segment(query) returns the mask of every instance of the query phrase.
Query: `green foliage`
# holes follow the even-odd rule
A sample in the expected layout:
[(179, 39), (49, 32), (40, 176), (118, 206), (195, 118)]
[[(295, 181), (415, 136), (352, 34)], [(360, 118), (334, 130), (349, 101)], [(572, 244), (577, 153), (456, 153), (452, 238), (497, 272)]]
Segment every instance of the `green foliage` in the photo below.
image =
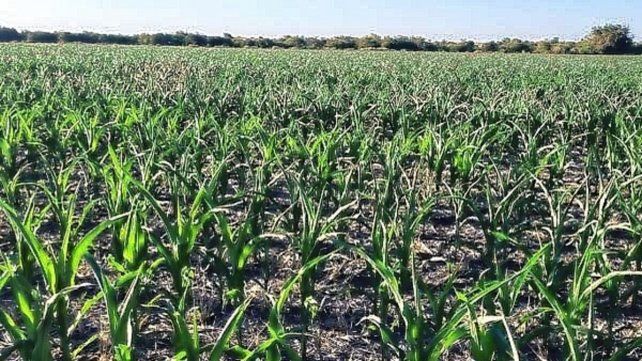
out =
[(58, 34), (50, 32), (38, 31), (30, 31), (25, 33), (25, 38), (27, 42), (34, 43), (55, 43), (59, 41)]
[(22, 36), (15, 28), (0, 27), (0, 42), (13, 42), (22, 40)]
[[(530, 358), (534, 352), (554, 360), (627, 359), (641, 346), (642, 340), (626, 337), (622, 315), (638, 303), (642, 286), (642, 71), (642, 61), (634, 57), (592, 57), (450, 53), (460, 51), (592, 52), (580, 44), (551, 39), (534, 44), (512, 39), (489, 45), (464, 42), (430, 42), (418, 37), (319, 39), (295, 36), (279, 38), (201, 37), (181, 33), (135, 38), (148, 43), (186, 45), (194, 47), (4, 44), (0, 50), (0, 268), (1, 359), (33, 360), (111, 358), (122, 361), (171, 355), (176, 359), (304, 360), (328, 357), (349, 358), (351, 350), (336, 346), (336, 332), (368, 342), (362, 358), (425, 360), (464, 358), (499, 361)], [(338, 48), (345, 47), (444, 51), (439, 53), (376, 51), (271, 51), (259, 49), (201, 49), (205, 46)], [(75, 34), (56, 34), (65, 42), (74, 42)]]
[(357, 40), (357, 44), (358, 48), (378, 48), (382, 47), (383, 43), (381, 37), (375, 34), (371, 34), (366, 36), (361, 37)]
[(606, 25), (594, 27), (589, 34), (584, 40), (593, 51), (600, 54), (625, 54), (631, 52), (633, 45), (633, 40), (628, 26), (616, 24), (606, 24)]
[(325, 49), (380, 49), (418, 51), (471, 52), (477, 51), (488, 52), (559, 54), (642, 54), (642, 45), (634, 43), (628, 26), (612, 24), (592, 28), (586, 38), (578, 42), (567, 41), (562, 43), (557, 39), (533, 42), (514, 38), (506, 38), (498, 42), (492, 41), (477, 44), (469, 39), (457, 42), (445, 41), (434, 42), (418, 36), (388, 36), (382, 37), (376, 34), (371, 34), (360, 37), (346, 36), (335, 36), (330, 38), (310, 37), (288, 35), (278, 38), (233, 36), (229, 33), (222, 36), (208, 36), (197, 33), (177, 32), (173, 34), (166, 33), (140, 34), (136, 35), (104, 34), (89, 32), (82, 33), (29, 31), (19, 32), (11, 28), (0, 27), (0, 42), (26, 41), (34, 43), (75, 42), (92, 44), (96, 43), (130, 45), (195, 46), (202, 47), (272, 48)]
[(325, 44), (328, 48), (339, 49), (357, 49), (357, 38), (348, 36), (337, 36), (326, 40)]
[(532, 51), (532, 45), (530, 42), (519, 39), (513, 38), (505, 38), (499, 42), (499, 49), (504, 52), (509, 53), (523, 53)]

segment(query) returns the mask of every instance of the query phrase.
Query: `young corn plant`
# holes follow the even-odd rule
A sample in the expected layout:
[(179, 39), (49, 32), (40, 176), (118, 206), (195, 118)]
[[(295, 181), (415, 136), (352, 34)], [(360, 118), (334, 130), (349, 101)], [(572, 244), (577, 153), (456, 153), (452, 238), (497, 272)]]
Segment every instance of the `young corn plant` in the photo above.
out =
[(0, 187), (2, 193), (0, 194), (13, 204), (19, 204), (23, 199), (19, 196), (19, 192), (21, 183), (21, 178), (24, 171), (26, 167), (21, 167), (13, 174), (0, 166)]
[[(375, 262), (379, 262), (382, 266), (391, 267), (389, 259), (389, 253), (390, 247), (394, 240), (395, 230), (396, 224), (388, 224), (381, 220), (380, 211), (376, 211), (373, 224), (371, 231), (372, 251), (372, 257)], [(389, 307), (389, 293), (383, 286), (383, 282), (380, 276), (375, 272), (374, 282), (373, 287), (377, 297), (373, 300), (374, 313), (383, 324), (387, 323)], [(386, 346), (382, 344), (382, 359), (387, 359)], [(387, 337), (386, 333), (380, 332), (381, 340), (385, 341)]]
[(169, 244), (165, 243), (155, 235), (151, 234), (151, 240), (161, 255), (173, 281), (173, 303), (179, 312), (183, 312), (185, 304), (180, 300), (190, 300), (190, 277), (191, 267), (190, 258), (198, 237), (205, 226), (213, 218), (213, 213), (208, 210), (203, 210), (204, 200), (208, 191), (205, 187), (201, 188), (195, 197), (191, 205), (187, 210), (187, 214), (183, 215), (184, 209), (178, 196), (174, 198), (174, 216), (164, 210), (160, 203), (142, 183), (132, 179), (132, 183), (161, 220), (165, 230)]
[[(273, 174), (274, 168), (277, 163), (277, 137), (273, 134), (268, 134), (262, 127), (259, 131), (259, 142), (255, 145), (260, 155), (260, 163), (255, 166), (249, 168), (249, 174), (253, 181), (253, 185), (249, 194), (250, 200), (245, 218), (245, 223), (248, 223), (249, 229), (245, 233), (249, 230), (249, 234), (254, 240), (252, 243), (258, 243), (264, 237), (258, 237), (265, 233), (265, 226), (269, 213), (267, 209), (268, 202), (272, 199), (272, 194), (271, 185), (273, 181)], [(264, 243), (258, 250), (251, 249), (251, 253), (257, 253), (264, 274), (266, 287), (270, 279), (270, 264), (269, 249), (266, 248), (268, 244)], [(244, 157), (249, 158), (250, 154), (249, 148)], [(249, 163), (251, 159), (246, 159)]]
[[(388, 267), (393, 267), (391, 250), (400, 221), (400, 206), (399, 199), (401, 180), (404, 173), (401, 167), (401, 159), (403, 155), (400, 148), (399, 137), (394, 143), (390, 143), (383, 154), (381, 178), (377, 179), (373, 175), (375, 191), (374, 200), (374, 212), (370, 235), (372, 246), (371, 255), (372, 259)], [(383, 280), (374, 271), (373, 286), (376, 296), (373, 302), (373, 314), (377, 315), (381, 323), (387, 324), (390, 299), (388, 291), (383, 286)], [(400, 250), (400, 254), (403, 258), (406, 251), (411, 252), (409, 244), (405, 250), (403, 243)], [(385, 345), (382, 345), (382, 359), (387, 358), (387, 351)], [(386, 335), (380, 331), (381, 340), (386, 340)], [(399, 267), (402, 273), (406, 273), (401, 263)], [(374, 175), (377, 169), (377, 165), (372, 165)], [(404, 285), (409, 285), (406, 278)]]
[(433, 126), (427, 126), (418, 140), (418, 144), (419, 152), (425, 160), (428, 167), (432, 172), (435, 179), (435, 183), (437, 188), (441, 187), (444, 172), (446, 168), (446, 163), (450, 156), (449, 148), (450, 150), (450, 138), (445, 137), (442, 133), (441, 124), (439, 127)]
[[(290, 188), (296, 190), (298, 205), (301, 212), (301, 223), (297, 233), (293, 233), (293, 244), (299, 255), (303, 265), (318, 257), (323, 255), (322, 242), (338, 237), (336, 229), (339, 224), (346, 216), (350, 208), (354, 206), (356, 202), (351, 202), (338, 208), (331, 214), (323, 207), (327, 192), (322, 190), (309, 189), (299, 176), (295, 178), (289, 178)], [(315, 268), (302, 275), (300, 283), (301, 320), (303, 329), (301, 333), (301, 355), (304, 360), (307, 356), (307, 332), (313, 317), (315, 274)]]
[(457, 181), (461, 181), (465, 185), (472, 181), (476, 176), (477, 167), (481, 159), (487, 152), (488, 145), (492, 143), (499, 130), (495, 127), (487, 127), (473, 130), (468, 126), (462, 126), (456, 129), (456, 133), (451, 136), (451, 154), (450, 165), (450, 183), (453, 184)]
[(548, 224), (543, 229), (547, 234), (549, 238), (549, 252), (544, 256), (543, 265), (544, 277), (549, 288), (555, 292), (559, 291), (562, 283), (566, 281), (568, 273), (567, 269), (563, 263), (561, 258), (563, 254), (565, 245), (565, 236), (568, 236), (568, 223), (571, 210), (578, 196), (582, 189), (582, 184), (574, 189), (567, 187), (550, 190), (540, 179), (533, 175), (534, 181), (541, 191), (548, 207), (548, 214), (547, 212)]
[[(7, 108), (0, 115), (0, 178), (10, 180), (16, 178), (21, 170), (30, 159), (34, 158), (37, 143), (35, 137), (33, 126), (33, 114), (15, 111), (15, 109)], [(20, 153), (26, 149), (26, 156), (22, 157)]]
[(144, 264), (148, 257), (149, 249), (149, 235), (143, 228), (142, 218), (146, 216), (138, 209), (133, 207), (129, 212), (127, 217), (124, 222), (120, 224), (120, 231), (118, 235), (119, 249), (122, 251), (118, 254), (110, 253), (109, 258), (110, 264), (121, 273), (125, 274), (133, 272), (137, 270)]
[[(608, 182), (601, 182), (597, 187), (597, 193), (594, 197), (589, 190), (588, 180), (584, 185), (585, 191), (584, 198), (580, 204), (583, 215), (583, 223), (572, 236), (576, 250), (570, 273), (566, 279), (570, 278), (570, 283), (565, 291), (569, 294), (560, 298), (560, 291), (550, 288), (554, 284), (542, 282), (540, 274), (546, 274), (540, 269), (533, 270), (539, 275), (533, 278), (533, 287), (539, 291), (543, 300), (550, 306), (549, 313), (557, 318), (566, 344), (563, 356), (575, 360), (596, 356), (596, 340), (606, 336), (602, 341), (608, 351), (612, 346), (612, 327), (613, 317), (610, 312), (606, 311), (608, 324), (606, 335), (601, 335), (594, 332), (595, 328), (594, 320), (597, 306), (595, 299), (597, 290), (606, 287), (606, 298), (610, 308), (614, 308), (619, 296), (619, 280), (623, 278), (639, 277), (642, 273), (630, 270), (615, 271), (611, 269), (607, 256), (602, 250), (606, 248), (604, 243), (608, 234), (614, 231), (626, 229), (626, 226), (609, 219), (616, 196), (614, 191), (617, 180), (612, 179)], [(560, 351), (551, 337), (550, 338), (546, 341), (550, 355), (557, 355)], [(542, 323), (545, 327), (556, 328), (545, 313)], [(555, 334), (555, 332), (548, 332), (549, 337)]]
[[(468, 324), (466, 329), (470, 343), (470, 352), (473, 360), (478, 361), (508, 360), (508, 354), (509, 344), (503, 338), (501, 334), (497, 331), (498, 322), (502, 320), (501, 316), (479, 316), (476, 311), (474, 306), (468, 299), (465, 294), (458, 294), (458, 299), (468, 308)], [(513, 359), (519, 359), (517, 351), (513, 347)]]
[[(92, 269), (95, 277), (100, 287), (102, 296), (104, 300), (108, 316), (109, 326), (109, 331), (111, 342), (113, 358), (117, 361), (133, 361), (137, 360), (134, 348), (134, 339), (136, 332), (136, 309), (140, 306), (141, 278), (144, 277), (145, 269), (145, 265), (141, 265), (137, 270), (121, 276), (114, 282), (110, 281), (93, 257), (88, 255), (86, 258)], [(119, 300), (119, 296), (118, 287), (129, 284), (123, 300)]]
[(69, 121), (71, 125), (68, 131), (74, 134), (74, 143), (78, 145), (85, 155), (91, 160), (97, 160), (101, 154), (101, 140), (105, 138), (104, 136), (107, 132), (107, 128), (97, 114), (93, 116), (89, 115), (91, 113), (95, 113), (95, 109), (91, 107), (80, 112), (75, 111), (67, 115)]
[(502, 251), (517, 237), (525, 226), (522, 218), (526, 200), (524, 186), (528, 177), (522, 174), (515, 175), (510, 171), (504, 174), (495, 166), (496, 183), (494, 184), (490, 174), (485, 174), (486, 180), (484, 187), (485, 204), (487, 208), (484, 213), (472, 199), (467, 200), (468, 205), (477, 217), (484, 235), (485, 247), (482, 257), (485, 266), (489, 269), (494, 271), (494, 275), (499, 279), (503, 278), (500, 274), (504, 272), (501, 260)]
[(10, 288), (11, 298), (16, 306), (14, 314), (9, 310), (0, 308), (0, 324), (7, 333), (12, 342), (10, 346), (0, 350), (0, 360), (8, 359), (16, 352), (23, 361), (37, 360), (50, 361), (54, 360), (52, 353), (52, 341), (51, 332), (58, 320), (56, 316), (57, 306), (62, 299), (72, 293), (89, 285), (81, 284), (67, 287), (48, 297), (21, 275), (13, 266), (5, 263), (0, 274), (0, 292), (6, 287)]
[(224, 303), (230, 302), (237, 307), (245, 298), (246, 267), (249, 259), (259, 248), (262, 237), (254, 233), (254, 221), (250, 218), (257, 215), (248, 214), (244, 222), (238, 226), (233, 230), (227, 217), (218, 211), (214, 216), (219, 229), (220, 239), (221, 237), (220, 257), (214, 255), (214, 264), (227, 265), (222, 273), (226, 275), (227, 285), (228, 289), (225, 296)]
[[(26, 280), (34, 280), (36, 272), (36, 261), (29, 248), (28, 244), (20, 233), (14, 233), (14, 243), (13, 245), (17, 251), (18, 259), (17, 265), (20, 273)], [(35, 233), (39, 229), (45, 218), (50, 207), (44, 207), (41, 211), (36, 211), (36, 206), (35, 195), (30, 198), (27, 208), (24, 213), (23, 222), (27, 228), (32, 229)]]
[[(158, 260), (148, 265), (149, 234), (143, 229), (142, 219), (144, 215), (139, 214), (140, 210), (135, 208), (129, 212), (125, 223), (121, 225), (119, 236), (122, 246), (121, 262), (112, 254), (107, 255), (108, 264), (116, 271), (117, 279), (113, 285), (101, 284), (110, 281), (90, 262), (94, 270), (95, 276), (101, 286), (103, 297), (108, 307), (122, 308), (121, 304), (109, 305), (113, 297), (120, 299), (122, 289), (129, 287), (126, 296), (131, 304), (131, 310), (118, 319), (121, 323), (126, 321), (129, 335), (127, 341), (127, 347), (119, 345), (119, 350), (113, 350), (125, 360), (129, 358), (135, 359), (135, 355), (131, 350), (131, 343), (135, 342), (135, 338), (138, 334), (139, 298), (142, 291), (142, 283), (141, 278), (147, 279), (151, 273), (157, 269), (163, 259)], [(118, 332), (116, 343), (112, 340), (113, 345), (123, 341), (122, 334), (122, 329), (112, 329), (112, 333)], [(111, 327), (117, 327), (115, 323), (116, 319), (110, 316), (110, 323)], [(107, 295), (112, 292), (115, 296)]]
[[(458, 302), (452, 304), (450, 310), (444, 313), (443, 306), (446, 302), (447, 295), (440, 295), (438, 299), (423, 285), (416, 272), (414, 261), (414, 253), (411, 259), (413, 287), (412, 294), (409, 298), (403, 293), (392, 268), (372, 258), (363, 250), (358, 247), (352, 250), (380, 275), (383, 287), (389, 292), (392, 302), (395, 306), (400, 319), (400, 326), (403, 337), (399, 339), (394, 329), (377, 317), (369, 317), (365, 319), (377, 326), (384, 337), (383, 341), (394, 350), (400, 359), (411, 361), (427, 360), (436, 361), (442, 359), (443, 355), (458, 342), (467, 337), (472, 337), (481, 340), (478, 336), (471, 335), (466, 318), (471, 311), (471, 306), (483, 303), (507, 285), (517, 288), (521, 288), (530, 272), (539, 262), (543, 252), (535, 253), (527, 262), (524, 268), (510, 276), (500, 281), (482, 282), (466, 295), (458, 297)], [(442, 315), (446, 316), (443, 322), (439, 319), (431, 320), (424, 309), (425, 301), (430, 301), (432, 309), (440, 311), (435, 315)]]
[(234, 348), (235, 353), (241, 359), (245, 361), (251, 361), (261, 358), (267, 361), (277, 361), (286, 358), (289, 360), (305, 360), (305, 355), (302, 353), (297, 353), (290, 344), (290, 340), (306, 336), (299, 332), (293, 332), (288, 329), (284, 320), (283, 313), (288, 300), (295, 289), (296, 285), (301, 283), (304, 277), (313, 272), (333, 255), (338, 251), (335, 251), (327, 254), (322, 255), (310, 260), (300, 268), (296, 274), (290, 278), (284, 283), (277, 299), (272, 301), (267, 327), (269, 338), (260, 344), (252, 351), (239, 347)]
[[(642, 271), (613, 271), (601, 276), (598, 280), (592, 281), (591, 274), (600, 256), (596, 243), (592, 243), (574, 264), (572, 277), (568, 297), (559, 297), (536, 276), (532, 278), (533, 287), (539, 291), (543, 301), (548, 305), (544, 310), (553, 314), (557, 319), (566, 344), (566, 348), (560, 356), (559, 350), (549, 342), (549, 357), (562, 357), (574, 360), (581, 360), (589, 357), (595, 357), (595, 346), (592, 340), (595, 336), (593, 332), (595, 326), (593, 322), (595, 310), (595, 293), (599, 288), (619, 279), (627, 277), (642, 277)], [(552, 335), (556, 333), (550, 330), (545, 334)], [(547, 322), (548, 327), (556, 327)], [(587, 346), (582, 346), (585, 342)]]
[(93, 201), (84, 207), (80, 216), (76, 216), (76, 201), (74, 195), (65, 203), (59, 203), (57, 198), (47, 190), (45, 192), (60, 226), (60, 240), (55, 247), (47, 244), (44, 240), (35, 235), (33, 230), (23, 221), (16, 210), (0, 198), (0, 209), (6, 215), (14, 230), (28, 246), (39, 267), (49, 298), (56, 301), (51, 305), (53, 309), (48, 312), (55, 312), (55, 323), (57, 327), (62, 355), (61, 359), (65, 361), (71, 361), (73, 356), (69, 339), (69, 290), (75, 289), (75, 282), (79, 267), (85, 255), (91, 248), (97, 237), (124, 216), (123, 215), (103, 221), (81, 236), (81, 230), (85, 223), (85, 219), (93, 205)]
[(400, 225), (395, 228), (396, 237), (398, 240), (397, 248), (399, 267), (400, 284), (403, 290), (410, 290), (412, 286), (411, 267), (411, 259), (414, 243), (419, 229), (424, 223), (428, 217), (435, 202), (431, 199), (426, 200), (419, 204), (418, 196), (414, 190), (417, 186), (413, 184), (405, 197), (406, 201), (403, 213), (399, 218)]
[[(113, 148), (109, 145), (108, 150), (110, 164), (102, 169), (104, 180), (108, 195), (106, 203), (108, 214), (112, 216), (124, 213), (131, 207), (132, 190), (131, 179), (128, 175), (132, 170), (133, 164), (132, 160), (123, 158), (118, 156)], [(122, 238), (124, 225), (121, 222), (113, 227), (112, 234), (112, 254), (117, 262), (123, 262), (124, 245), (122, 244), (127, 241)]]
[[(192, 323), (190, 328), (185, 313), (176, 308), (170, 303), (167, 304), (166, 312), (173, 326), (174, 360), (181, 361), (200, 361), (203, 353), (209, 352), (208, 360), (215, 361), (219, 361), (224, 360), (225, 353), (234, 353), (229, 346), (232, 336), (239, 331), (242, 324), (244, 314), (252, 299), (248, 298), (234, 310), (215, 342), (211, 345), (201, 346), (200, 342), (199, 329), (196, 315), (192, 315)], [(183, 303), (186, 299), (184, 298), (179, 302)], [(178, 308), (186, 308), (183, 305)], [(236, 347), (233, 349), (240, 349), (240, 347)]]

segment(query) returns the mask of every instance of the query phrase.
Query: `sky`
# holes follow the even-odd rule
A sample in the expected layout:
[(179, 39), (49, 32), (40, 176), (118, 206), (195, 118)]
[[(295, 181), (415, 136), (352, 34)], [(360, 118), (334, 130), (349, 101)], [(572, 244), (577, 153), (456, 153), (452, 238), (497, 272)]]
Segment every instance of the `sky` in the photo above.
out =
[(448, 39), (499, 40), (505, 37), (514, 37), (533, 40), (556, 37), (567, 40), (579, 40), (594, 26), (610, 22), (628, 24), (637, 40), (642, 38), (642, 0), (395, 0), (330, 0), (322, 1), (300, 0), (64, 0), (0, 0), (0, 26), (14, 27), (21, 30), (78, 31), (131, 34), (146, 32), (166, 32), (185, 31), (216, 35), (226, 32), (234, 35), (251, 36), (312, 35), (317, 36), (378, 34), (383, 35), (418, 35), (434, 40)]

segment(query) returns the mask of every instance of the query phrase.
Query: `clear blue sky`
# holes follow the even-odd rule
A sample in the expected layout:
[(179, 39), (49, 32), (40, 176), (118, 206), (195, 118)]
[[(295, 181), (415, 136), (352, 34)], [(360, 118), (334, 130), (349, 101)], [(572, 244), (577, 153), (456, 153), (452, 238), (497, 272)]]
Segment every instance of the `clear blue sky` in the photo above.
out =
[(642, 0), (396, 0), (330, 0), (322, 1), (300, 0), (295, 1), (273, 0), (56, 0), (0, 0), (0, 25), (26, 29), (81, 31), (85, 30), (114, 33), (130, 33), (184, 30), (209, 34), (229, 33), (248, 36), (309, 35), (327, 36), (340, 34), (361, 35), (372, 32), (384, 35), (419, 35), (432, 39), (469, 39), (478, 40), (499, 39), (507, 36), (534, 40), (554, 36), (571, 40), (580, 38), (593, 26), (608, 22), (627, 23), (638, 40), (642, 40)]

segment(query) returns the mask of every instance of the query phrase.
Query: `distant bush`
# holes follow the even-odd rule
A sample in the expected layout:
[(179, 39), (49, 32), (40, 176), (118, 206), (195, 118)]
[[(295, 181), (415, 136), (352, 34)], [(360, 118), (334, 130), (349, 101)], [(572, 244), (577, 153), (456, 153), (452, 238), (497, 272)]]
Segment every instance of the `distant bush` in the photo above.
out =
[(499, 44), (498, 43), (494, 41), (489, 41), (491, 42), (486, 42), (481, 44), (479, 49), (483, 52), (496, 52), (500, 50)]
[(551, 46), (550, 53), (553, 54), (570, 54), (576, 52), (575, 44), (566, 42), (561, 42), (559, 43), (552, 43)]
[(139, 43), (147, 45), (154, 45), (175, 46), (186, 45), (185, 40), (186, 34), (182, 33), (171, 34), (161, 33), (156, 33), (151, 35), (143, 34), (139, 39)]
[(269, 38), (260, 37), (256, 39), (256, 45), (261, 48), (271, 48), (275, 46), (279, 42)]
[(56, 43), (59, 39), (58, 34), (50, 32), (38, 31), (34, 31), (32, 32), (26, 32), (26, 41), (32, 43)]
[(313, 49), (321, 49), (325, 47), (326, 47), (327, 40), (323, 38), (311, 37), (307, 37), (305, 38), (306, 48)]
[(542, 40), (544, 41), (539, 41), (535, 43), (533, 50), (534, 53), (545, 54), (550, 53), (551, 51), (552, 46), (551, 42), (547, 40)]
[(236, 47), (240, 48), (249, 47), (254, 47), (256, 43), (254, 39), (242, 37), (234, 37), (232, 41), (233, 46)]
[(327, 40), (325, 44), (327, 48), (342, 49), (357, 49), (357, 40), (355, 37), (345, 36), (337, 36), (331, 38)]
[(218, 47), (294, 48), (317, 49), (329, 48), (336, 49), (381, 49), (415, 51), (473, 52), (477, 51), (486, 52), (560, 54), (642, 54), (642, 44), (634, 43), (628, 26), (608, 24), (593, 28), (585, 38), (578, 42), (565, 41), (555, 38), (534, 42), (513, 38), (506, 38), (498, 42), (492, 41), (477, 44), (473, 41), (463, 40), (456, 42), (446, 40), (434, 42), (418, 36), (388, 36), (382, 37), (376, 34), (371, 34), (360, 37), (346, 36), (336, 36), (328, 38), (288, 35), (278, 38), (233, 36), (227, 32), (221, 36), (207, 36), (202, 34), (182, 32), (129, 35), (112, 34), (61, 32), (29, 31), (19, 32), (15, 29), (0, 26), (0, 42), (26, 41), (33, 43), (95, 43), (128, 45), (137, 44), (146, 45)]
[(382, 38), (378, 35), (374, 34), (370, 34), (359, 38), (358, 40), (357, 38), (357, 47), (361, 49), (368, 48), (378, 48), (382, 47)]
[(207, 39), (207, 45), (212, 47), (217, 46), (222, 46), (229, 47), (233, 46), (233, 39), (230, 35), (229, 37), (225, 36), (208, 36)]
[(186, 34), (184, 37), (184, 41), (185, 45), (192, 46), (207, 46), (208, 44), (208, 40), (207, 36), (199, 34)]
[(474, 52), (476, 48), (475, 42), (471, 41), (466, 41), (462, 40), (462, 41), (458, 43), (454, 43), (450, 45), (450, 50), (456, 52)]
[(620, 25), (608, 24), (603, 26), (594, 27), (588, 36), (584, 40), (592, 51), (599, 54), (623, 54), (630, 53), (633, 48), (633, 39), (631, 35), (628, 26)]
[(138, 40), (137, 36), (132, 36), (116, 34), (101, 34), (99, 37), (99, 42), (102, 43), (109, 44), (132, 45), (137, 44)]
[(88, 43), (99, 43), (101, 35), (100, 34), (87, 32), (79, 33), (62, 32), (58, 34), (58, 40), (67, 43), (71, 42)]
[(20, 41), (22, 40), (22, 36), (16, 29), (12, 28), (0, 27), (0, 42), (9, 42)]
[(515, 53), (532, 52), (533, 48), (532, 43), (520, 39), (512, 38), (514, 39), (508, 38), (504, 38), (499, 44), (500, 50), (506, 53)]
[(383, 39), (382, 46), (385, 48), (395, 50), (401, 50), (416, 51), (421, 50), (421, 43), (417, 43), (418, 38), (412, 38), (405, 36), (398, 36), (394, 37), (386, 37)]
[(305, 48), (306, 46), (306, 42), (304, 38), (299, 36), (292, 36), (288, 35), (276, 40), (274, 43), (278, 46), (286, 48)]

